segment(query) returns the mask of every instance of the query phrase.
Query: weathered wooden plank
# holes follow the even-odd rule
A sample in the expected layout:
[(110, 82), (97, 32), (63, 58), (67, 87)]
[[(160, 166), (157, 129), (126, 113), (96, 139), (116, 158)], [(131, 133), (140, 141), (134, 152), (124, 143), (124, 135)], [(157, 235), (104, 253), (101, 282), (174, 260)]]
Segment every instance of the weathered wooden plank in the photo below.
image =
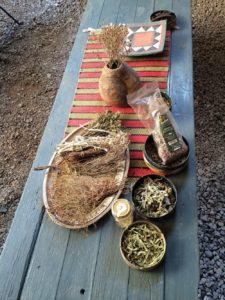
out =
[(117, 19), (117, 23), (133, 23), (136, 13), (136, 9), (138, 0), (129, 0), (123, 1), (121, 0), (121, 1), (120, 5)]
[(99, 226), (94, 230), (93, 228), (89, 230), (86, 236), (81, 232), (71, 231), (68, 245), (63, 266), (59, 283), (57, 290), (56, 299), (60, 300), (63, 299), (69, 300), (90, 299), (92, 288), (92, 283), (94, 275), (99, 244), (101, 231), (101, 227)]
[(172, 10), (173, 6), (172, 8), (172, 0), (155, 0), (154, 11), (161, 10)]
[[(97, 299), (99, 298), (92, 298), (92, 292), (94, 276), (97, 276), (95, 271), (97, 258), (99, 254), (99, 248), (100, 238), (102, 235), (102, 226), (106, 227), (109, 216), (106, 216), (102, 221), (98, 223), (96, 231), (92, 231), (86, 238), (75, 232), (71, 232), (64, 263), (57, 292), (57, 300), (66, 299)], [(105, 0), (98, 26), (101, 26), (103, 21), (106, 24), (112, 22), (115, 24), (119, 8), (120, 0), (113, 1), (113, 8), (111, 0)], [(105, 279), (105, 272), (104, 277)]]
[[(129, 268), (123, 262), (119, 252), (119, 244), (120, 236), (122, 231), (117, 227), (115, 223), (112, 218), (107, 220), (107, 224), (102, 228), (101, 241), (99, 245), (99, 251), (97, 259), (95, 274), (93, 281), (93, 287), (92, 292), (91, 299), (97, 299), (101, 300), (108, 299), (119, 299), (123, 300), (127, 299), (127, 294), (129, 275)], [(132, 23), (135, 17), (137, 1), (130, 1), (121, 1), (118, 15), (117, 19), (117, 23)]]
[(98, 27), (100, 27), (103, 25), (111, 23), (116, 23), (116, 21), (119, 10), (121, 0), (116, 0), (112, 2), (112, 1), (105, 0), (104, 3), (101, 15), (99, 20)]
[(136, 12), (135, 19), (135, 23), (149, 22), (150, 20), (150, 16), (154, 9), (154, 0), (138, 0)]
[(195, 151), (194, 140), (194, 125), (193, 102), (192, 47), (191, 22), (191, 4), (189, 0), (185, 0), (181, 2), (178, 0), (173, 0), (173, 9), (177, 16), (177, 22), (180, 30), (174, 31), (172, 35), (171, 52), (171, 66), (169, 82), (170, 94), (173, 100), (173, 112), (183, 134), (187, 139), (190, 145), (190, 156), (187, 170), (179, 175), (173, 177), (172, 179), (178, 188), (178, 200), (176, 213), (167, 226), (167, 244), (168, 248), (165, 266), (165, 300), (181, 300), (198, 299), (197, 290), (199, 274), (198, 244), (197, 235), (197, 214), (196, 191)]
[[(68, 242), (69, 234), (69, 230), (65, 230), (65, 236), (60, 236), (60, 241), (63, 246), (60, 249), (57, 255), (62, 257), (62, 260), (59, 259), (58, 264), (58, 268), (53, 269), (51, 263), (52, 257), (46, 252), (44, 256), (39, 256), (40, 249), (45, 248), (51, 247), (52, 240), (54, 240), (55, 236), (55, 230), (61, 230), (57, 225), (49, 226), (48, 220), (44, 219), (42, 224), (43, 230), (39, 233), (38, 239), (33, 255), (22, 293), (22, 298), (26, 299), (27, 293), (34, 300), (36, 296), (36, 289), (42, 289), (42, 281), (51, 282), (51, 287), (43, 289), (42, 294), (42, 299), (55, 299), (56, 294), (65, 254)], [(74, 96), (74, 91), (76, 86), (77, 78), (83, 53), (84, 48), (86, 43), (87, 35), (82, 32), (82, 28), (93, 27), (97, 27), (101, 13), (104, 0), (98, 0), (98, 3), (89, 2), (86, 11), (85, 19), (82, 22), (73, 48), (71, 54), (68, 64), (72, 69), (73, 65), (76, 69), (77, 67), (77, 72), (76, 76), (71, 84), (68, 88), (68, 90), (70, 97), (70, 106)], [(37, 271), (35, 267), (37, 261), (41, 265), (46, 265), (46, 267), (42, 273)], [(50, 298), (48, 292), (49, 288), (52, 292)], [(63, 121), (67, 122), (68, 114)], [(45, 232), (48, 232), (48, 240), (46, 237)], [(63, 105), (63, 98), (61, 98), (61, 105)], [(62, 84), (64, 83), (64, 78)], [(61, 134), (61, 139), (63, 136)]]
[[(164, 267), (163, 263), (160, 267), (153, 271), (149, 272), (142, 272), (135, 270), (130, 269), (129, 275), (128, 292), (128, 299), (131, 300), (141, 299), (146, 300), (152, 299), (157, 300), (164, 300)], [(153, 10), (154, 5), (154, 1), (147, 1), (139, 0), (138, 2), (135, 19), (136, 22), (149, 22), (149, 17)], [(145, 11), (140, 16), (140, 7), (144, 7)]]
[[(17, 299), (26, 274), (27, 269), (42, 219), (43, 212), (42, 207), (42, 185), (44, 172), (38, 172), (31, 171), (28, 178), (26, 185), (13, 221), (9, 234), (0, 259), (0, 291), (1, 299)], [(47, 164), (56, 146), (62, 138), (72, 100), (74, 95), (75, 84), (79, 70), (82, 53), (81, 49), (85, 46), (85, 39), (81, 33), (82, 29), (91, 26), (96, 25), (95, 20), (98, 20), (103, 2), (103, 0), (99, 0), (94, 3), (89, 2), (85, 15), (78, 34), (76, 42), (71, 54), (69, 62), (65, 71), (62, 83), (59, 90), (48, 122), (34, 162), (33, 166)], [(34, 286), (34, 291), (37, 289)]]
[(130, 269), (129, 285), (128, 294), (128, 299), (130, 300), (134, 300), (138, 299), (147, 300), (151, 299), (156, 300), (163, 300), (164, 298), (164, 268), (163, 263), (161, 266), (156, 269), (151, 271), (152, 272), (143, 272), (136, 270)]
[(119, 250), (119, 242), (122, 231), (115, 223), (112, 217), (108, 217), (102, 229), (101, 240), (99, 247), (99, 252), (98, 254), (95, 275), (93, 279), (93, 287), (92, 292), (91, 299), (105, 300), (106, 299), (114, 299), (123, 300), (127, 299), (127, 287), (128, 283), (129, 269), (122, 260)]
[[(183, 115), (187, 115), (194, 116), (193, 111), (193, 93), (192, 88), (193, 84), (192, 47), (191, 14), (190, 5), (190, 1), (185, 0), (183, 4), (179, 2), (174, 0), (173, 3), (174, 10), (177, 16), (177, 23), (180, 29), (174, 31), (172, 36), (171, 61), (170, 91), (171, 94), (173, 94), (173, 104), (174, 112)], [(193, 123), (194, 125), (194, 118)]]
[(67, 244), (70, 231), (66, 229), (60, 227), (56, 225), (45, 214), (40, 230), (39, 235), (36, 242), (36, 246), (34, 250), (34, 254), (31, 261), (24, 286), (22, 294), (20, 299), (30, 299), (34, 300), (45, 299), (55, 299), (57, 283), (59, 279), (63, 262)]

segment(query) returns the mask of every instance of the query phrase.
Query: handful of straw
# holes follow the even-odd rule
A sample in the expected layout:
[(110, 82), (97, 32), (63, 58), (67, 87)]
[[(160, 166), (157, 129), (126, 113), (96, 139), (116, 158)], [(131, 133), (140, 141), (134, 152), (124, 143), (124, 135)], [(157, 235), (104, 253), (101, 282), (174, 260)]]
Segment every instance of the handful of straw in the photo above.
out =
[(49, 211), (56, 216), (61, 221), (70, 225), (79, 223), (80, 224), (85, 223), (89, 215), (106, 197), (115, 193), (124, 186), (124, 180), (118, 179), (118, 175), (124, 166), (124, 162), (125, 152), (128, 146), (128, 135), (120, 130), (119, 115), (107, 112), (88, 125), (83, 136), (76, 137), (73, 141), (60, 144), (57, 148), (57, 156), (55, 161), (56, 167), (50, 170), (52, 177), (51, 187), (49, 191)]

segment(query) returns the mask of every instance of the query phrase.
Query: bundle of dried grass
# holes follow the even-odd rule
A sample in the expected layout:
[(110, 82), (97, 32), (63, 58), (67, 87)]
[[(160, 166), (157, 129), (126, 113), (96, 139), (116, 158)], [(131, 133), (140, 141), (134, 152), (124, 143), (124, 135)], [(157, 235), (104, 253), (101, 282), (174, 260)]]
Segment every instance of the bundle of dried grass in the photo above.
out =
[(70, 176), (74, 174), (65, 175), (59, 176), (56, 179), (55, 184), (56, 188), (53, 188), (50, 192), (50, 200), (49, 204), (50, 208), (49, 211), (53, 214), (62, 222), (69, 225), (78, 224), (85, 224), (89, 214), (98, 206), (105, 197), (114, 193), (118, 190), (119, 186), (115, 182), (114, 176), (99, 176), (95, 178), (90, 176)]
[[(50, 170), (51, 174), (51, 182), (49, 190), (48, 201), (49, 206), (48, 210), (52, 214), (59, 220), (65, 224), (73, 225), (74, 224), (85, 224), (89, 214), (108, 196), (113, 194), (123, 187), (125, 182), (119, 175), (123, 172), (125, 153), (128, 147), (128, 135), (119, 129), (120, 123), (117, 115), (108, 112), (99, 116), (97, 120), (89, 124), (84, 136), (76, 136), (72, 141), (58, 145), (57, 152), (54, 162), (55, 167)], [(114, 132), (108, 131), (110, 127), (114, 127)], [(107, 119), (108, 125), (104, 124)], [(113, 116), (112, 120), (109, 116)]]
[(119, 134), (118, 134), (114, 137), (107, 137), (108, 139), (108, 150), (106, 154), (102, 156), (98, 156), (94, 159), (79, 162), (76, 166), (76, 170), (78, 174), (95, 176), (99, 174), (115, 173), (115, 174), (120, 171), (121, 166), (121, 162), (122, 162), (124, 158), (124, 154), (128, 146), (128, 138), (127, 134), (123, 133)]
[(125, 39), (128, 33), (128, 29), (126, 25), (120, 24), (119, 25), (111, 24), (112, 25), (107, 25), (102, 27), (99, 35), (98, 36), (100, 41), (104, 46), (109, 57), (109, 60), (108, 67), (112, 69), (117, 68), (118, 68), (120, 64), (123, 59), (123, 49), (125, 49), (126, 40)]
[(99, 114), (96, 119), (91, 122), (85, 127), (87, 131), (86, 132), (83, 136), (105, 136), (109, 134), (109, 132), (116, 132), (121, 131), (121, 123), (120, 118), (119, 120), (120, 114), (118, 113), (114, 113), (108, 110), (106, 110), (106, 112), (102, 114)]

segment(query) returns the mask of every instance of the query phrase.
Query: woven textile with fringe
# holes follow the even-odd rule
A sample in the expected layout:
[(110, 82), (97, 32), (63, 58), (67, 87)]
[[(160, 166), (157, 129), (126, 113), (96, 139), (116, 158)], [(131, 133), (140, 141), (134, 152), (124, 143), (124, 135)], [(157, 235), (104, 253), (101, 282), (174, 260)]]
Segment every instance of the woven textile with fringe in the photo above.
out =
[[(102, 46), (94, 35), (89, 35), (82, 62), (76, 91), (69, 117), (68, 125), (65, 132), (67, 134), (74, 130), (76, 128), (86, 123), (95, 118), (97, 114), (103, 112), (108, 109), (114, 112), (120, 112), (121, 114), (122, 126), (127, 129), (130, 135), (130, 155), (131, 159), (129, 173), (128, 172), (129, 181), (133, 181), (142, 176), (152, 173), (146, 166), (143, 160), (143, 147), (148, 135), (148, 131), (144, 128), (142, 123), (141, 123), (131, 107), (122, 108), (107, 106), (101, 98), (98, 89), (98, 82), (103, 67), (107, 61), (107, 56)], [(159, 86), (162, 91), (167, 91), (167, 85), (169, 66), (170, 32), (168, 31), (166, 35), (166, 40), (164, 50), (161, 54), (152, 56), (138, 57), (127, 57), (126, 62), (136, 71), (140, 78), (141, 82), (158, 82)]]

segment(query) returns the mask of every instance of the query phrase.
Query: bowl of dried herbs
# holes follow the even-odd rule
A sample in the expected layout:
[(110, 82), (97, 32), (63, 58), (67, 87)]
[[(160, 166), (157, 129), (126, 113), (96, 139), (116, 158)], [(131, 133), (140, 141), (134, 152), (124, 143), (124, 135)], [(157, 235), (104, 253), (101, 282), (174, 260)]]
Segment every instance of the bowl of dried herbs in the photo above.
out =
[(152, 269), (159, 265), (162, 261), (165, 256), (166, 250), (166, 243), (165, 238), (159, 227), (147, 221), (138, 221), (133, 223), (125, 229), (121, 236), (120, 245), (120, 251), (123, 259), (128, 266), (140, 270), (147, 271)]
[(151, 174), (139, 178), (133, 187), (132, 192), (132, 199), (137, 215), (145, 219), (159, 219), (164, 218), (173, 212), (175, 208), (177, 200), (177, 191), (175, 185), (169, 179), (165, 177), (160, 175)]

